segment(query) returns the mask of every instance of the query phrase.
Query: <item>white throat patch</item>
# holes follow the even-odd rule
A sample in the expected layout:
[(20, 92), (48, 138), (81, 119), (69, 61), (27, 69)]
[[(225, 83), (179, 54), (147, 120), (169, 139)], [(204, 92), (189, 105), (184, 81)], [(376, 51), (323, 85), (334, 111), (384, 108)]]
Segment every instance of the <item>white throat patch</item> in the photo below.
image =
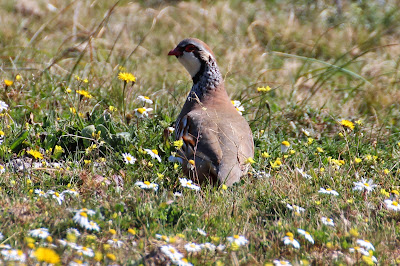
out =
[(200, 60), (191, 53), (187, 52), (183, 52), (183, 55), (179, 57), (178, 58), (179, 62), (184, 66), (191, 76), (192, 78), (197, 74), (200, 69), (201, 65)]

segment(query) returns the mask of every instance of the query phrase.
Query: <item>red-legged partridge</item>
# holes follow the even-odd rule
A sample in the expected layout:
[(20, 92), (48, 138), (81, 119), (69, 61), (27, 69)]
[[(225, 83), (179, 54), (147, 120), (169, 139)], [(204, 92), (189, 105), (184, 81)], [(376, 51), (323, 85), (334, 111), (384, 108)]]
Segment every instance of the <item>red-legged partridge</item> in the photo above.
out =
[(214, 54), (208, 46), (200, 40), (193, 38), (188, 38), (180, 42), (175, 49), (171, 50), (167, 55), (174, 55), (190, 74), (193, 80), (193, 86), (176, 121), (175, 128), (175, 139), (184, 141), (178, 156), (182, 158), (182, 166), (185, 174), (191, 179), (198, 182), (209, 182), (213, 184), (225, 184), (229, 186), (239, 181), (241, 177), (247, 173), (249, 166), (246, 162), (248, 158), (254, 156), (254, 148), (252, 132), (246, 120), (241, 116), (233, 105), (224, 87), (224, 81), (217, 65)]

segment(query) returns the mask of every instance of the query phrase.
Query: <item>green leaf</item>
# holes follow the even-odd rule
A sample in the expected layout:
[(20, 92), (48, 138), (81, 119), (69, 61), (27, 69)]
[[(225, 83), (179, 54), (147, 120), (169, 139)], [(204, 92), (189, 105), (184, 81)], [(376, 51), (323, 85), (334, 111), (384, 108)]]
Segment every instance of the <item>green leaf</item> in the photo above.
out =
[(13, 152), (17, 150), (25, 139), (26, 139), (29, 133), (27, 130), (24, 130), (11, 145), (10, 148)]

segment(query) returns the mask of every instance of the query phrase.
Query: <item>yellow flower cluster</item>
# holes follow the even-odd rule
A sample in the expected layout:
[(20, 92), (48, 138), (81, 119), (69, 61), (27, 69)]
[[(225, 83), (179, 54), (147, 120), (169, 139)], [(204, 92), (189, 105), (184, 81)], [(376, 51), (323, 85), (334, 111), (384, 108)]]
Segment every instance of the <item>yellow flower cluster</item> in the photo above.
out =
[(259, 92), (268, 92), (272, 89), (268, 86), (264, 87), (258, 87), (257, 90)]
[(90, 93), (84, 90), (77, 90), (76, 92), (84, 97), (89, 99), (93, 97)]

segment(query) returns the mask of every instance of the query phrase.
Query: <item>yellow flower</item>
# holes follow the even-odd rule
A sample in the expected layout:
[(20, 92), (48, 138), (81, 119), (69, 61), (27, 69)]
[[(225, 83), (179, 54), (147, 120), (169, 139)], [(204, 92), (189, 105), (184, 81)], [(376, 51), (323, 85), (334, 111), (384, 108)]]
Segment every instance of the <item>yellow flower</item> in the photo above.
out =
[(108, 109), (109, 109), (110, 112), (113, 112), (117, 111), (117, 108), (113, 106), (110, 105)]
[(194, 166), (195, 165), (195, 161), (191, 159), (187, 162), (190, 162), (188, 163)]
[(223, 183), (222, 188), (223, 190), (227, 190), (227, 186), (224, 184)]
[(390, 171), (388, 169), (384, 169), (384, 171), (383, 171), (385, 175), (389, 174)]
[(264, 158), (267, 158), (271, 156), (266, 152), (264, 152), (260, 155)]
[(357, 162), (357, 164), (361, 162), (363, 160), (361, 158), (357, 158), (357, 156), (354, 160), (356, 164)]
[(110, 234), (115, 235), (116, 234), (116, 230), (114, 229), (109, 229), (109, 233), (112, 233)]
[(248, 163), (251, 164), (255, 163), (254, 159), (251, 157), (250, 157), (246, 159), (245, 163), (248, 164)]
[(293, 155), (294, 154), (297, 152), (294, 150), (290, 150), (289, 153)]
[(318, 147), (316, 148), (318, 153), (322, 153), (325, 151), (320, 147)]
[(290, 147), (290, 143), (287, 141), (283, 141), (281, 144), (287, 147)]
[(267, 92), (271, 90), (272, 89), (268, 86), (264, 87), (258, 87), (257, 90), (259, 92)]
[(349, 129), (353, 130), (355, 126), (354, 127), (354, 123), (348, 120), (341, 120), (340, 123), (342, 125), (345, 127), (349, 128)]
[(0, 130), (0, 136), (4, 136), (5, 135), (4, 131)]
[(362, 119), (358, 119), (360, 120), (355, 121), (356, 124), (360, 125), (364, 124), (363, 123)]
[(364, 255), (363, 254), (362, 259), (366, 264), (371, 265), (375, 265), (375, 264), (371, 256), (367, 256)]
[(183, 145), (183, 140), (181, 139), (179, 140), (173, 142), (175, 143), (173, 143), (176, 148), (177, 149), (181, 149), (181, 148)]
[(45, 262), (51, 264), (56, 264), (60, 262), (60, 258), (58, 254), (53, 250), (49, 248), (40, 247), (35, 250), (34, 255), (39, 262)]
[(72, 114), (76, 114), (76, 109), (74, 107), (70, 107), (69, 109)]
[(6, 80), (5, 78), (4, 82), (6, 86), (10, 86), (13, 85), (13, 81), (9, 80)]
[(106, 257), (111, 260), (114, 261), (116, 260), (116, 256), (113, 254), (110, 253), (106, 254)]
[(23, 77), (19, 74), (17, 74), (15, 78), (15, 80), (20, 81), (22, 78)]
[(103, 256), (101, 252), (95, 252), (95, 256), (94, 257), (96, 261), (100, 262), (103, 258)]
[(308, 138), (307, 140), (307, 144), (310, 145), (313, 143), (314, 139), (312, 138)]
[(381, 194), (387, 197), (391, 196), (390, 195), (390, 193), (386, 191), (386, 190), (382, 188), (380, 191)]
[(133, 82), (133, 84), (136, 80), (136, 78), (133, 74), (125, 72), (120, 72), (118, 75), (118, 77), (119, 79), (124, 81), (127, 82)]
[(135, 229), (131, 228), (129, 228), (128, 231), (130, 234), (135, 235), (137, 234), (135, 233), (137, 233)]
[(350, 231), (350, 235), (352, 235), (354, 237), (358, 237), (359, 235), (358, 231), (356, 230), (358, 229), (353, 228), (351, 229), (350, 229), (349, 233)]
[(66, 88), (66, 93), (71, 93), (73, 91), (69, 88), (70, 87)]
[(64, 151), (64, 150), (61, 146), (57, 145), (56, 144), (54, 151), (54, 153), (63, 153)]
[(93, 97), (90, 93), (84, 90), (78, 90), (75, 92), (83, 96), (84, 97), (89, 99)]
[(43, 156), (39, 151), (35, 150), (30, 150), (28, 151), (27, 152), (27, 153), (34, 157), (36, 159), (43, 159)]
[(84, 160), (85, 165), (92, 163), (91, 162), (91, 160)]

